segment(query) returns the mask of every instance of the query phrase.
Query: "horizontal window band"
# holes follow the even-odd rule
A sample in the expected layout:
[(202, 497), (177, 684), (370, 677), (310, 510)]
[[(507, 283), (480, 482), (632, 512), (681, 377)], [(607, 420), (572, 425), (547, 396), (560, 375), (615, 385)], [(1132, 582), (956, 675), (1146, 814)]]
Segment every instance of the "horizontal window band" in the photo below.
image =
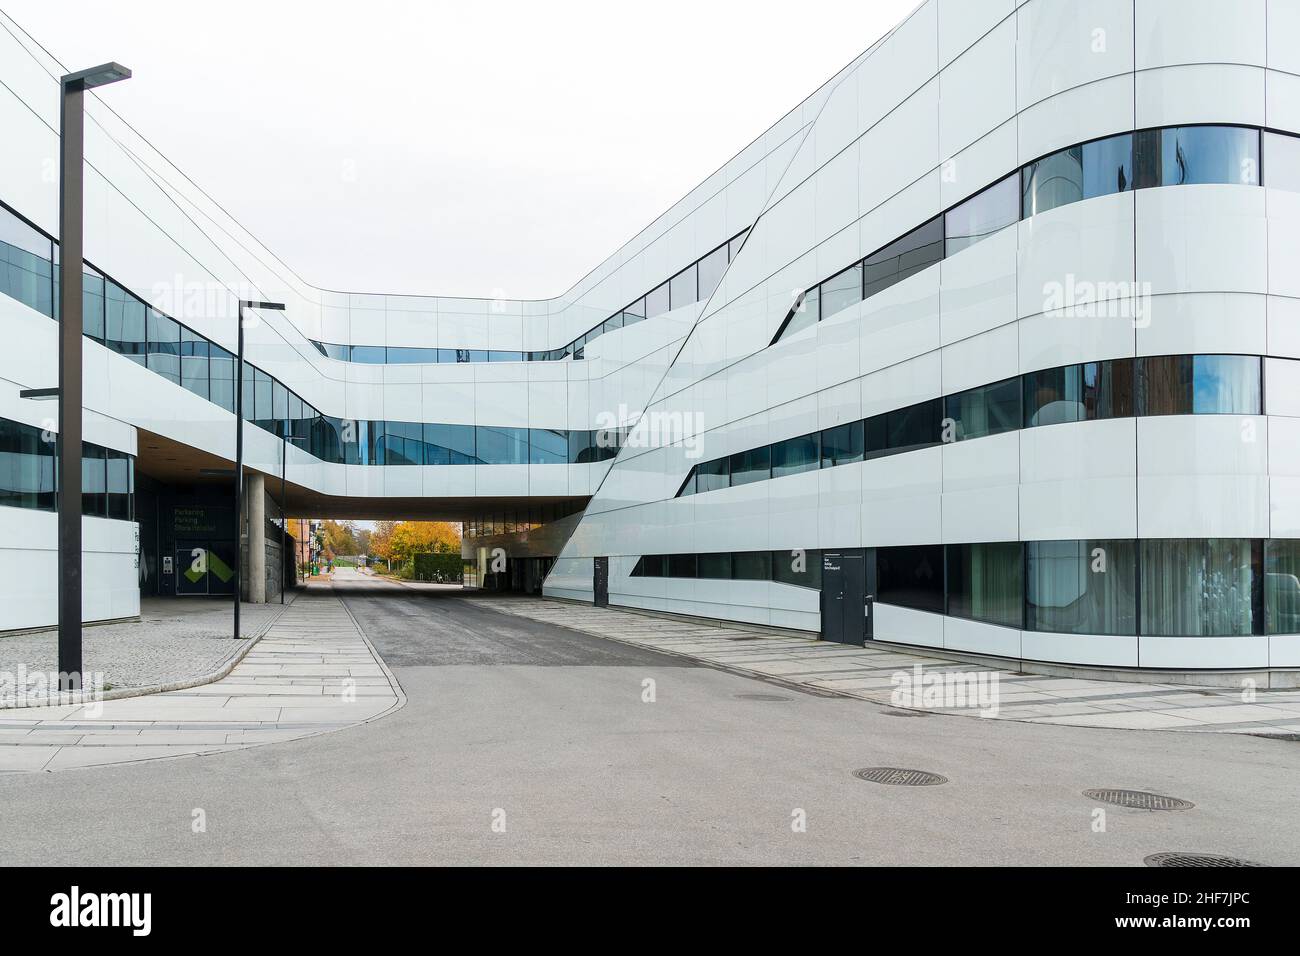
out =
[[(1230, 354), (1140, 356), (1080, 363), (1034, 371), (814, 432), (788, 438), (699, 463), (689, 470), (675, 497), (685, 497), (794, 474), (865, 461), (1047, 425), (1102, 420), (1212, 414), (1248, 417), (1264, 415), (1263, 356)], [(1296, 359), (1276, 358), (1276, 362), (1300, 362)]]
[(1059, 540), (645, 555), (637, 558), (628, 578), (771, 582), (822, 590), (824, 556), (860, 555), (864, 563), (865, 595), (875, 603), (1031, 632), (1126, 637), (1257, 637), (1300, 633), (1300, 538), (1151, 538)]

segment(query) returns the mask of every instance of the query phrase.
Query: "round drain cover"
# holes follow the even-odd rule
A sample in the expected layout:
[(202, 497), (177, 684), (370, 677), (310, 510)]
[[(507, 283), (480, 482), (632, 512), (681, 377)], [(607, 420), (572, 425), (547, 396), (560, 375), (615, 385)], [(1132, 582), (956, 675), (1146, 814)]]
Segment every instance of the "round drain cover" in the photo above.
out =
[(1091, 800), (1127, 808), (1146, 810), (1184, 810), (1194, 808), (1194, 803), (1178, 798), (1143, 791), (1107, 788), (1084, 790), (1083, 795)]
[(765, 702), (780, 702), (789, 701), (794, 698), (772, 694), (750, 693), (748, 694), (740, 694), (734, 695), (736, 699)]
[(1229, 867), (1263, 867), (1263, 864), (1234, 857), (1215, 854), (1172, 852), (1165, 852), (1150, 855), (1144, 858), (1145, 865), (1149, 867), (1179, 867), (1202, 868)]
[(949, 781), (941, 775), (925, 771), (913, 769), (881, 767), (874, 767), (856, 770), (854, 775), (863, 780), (880, 784), (900, 786), (930, 786), (943, 784)]

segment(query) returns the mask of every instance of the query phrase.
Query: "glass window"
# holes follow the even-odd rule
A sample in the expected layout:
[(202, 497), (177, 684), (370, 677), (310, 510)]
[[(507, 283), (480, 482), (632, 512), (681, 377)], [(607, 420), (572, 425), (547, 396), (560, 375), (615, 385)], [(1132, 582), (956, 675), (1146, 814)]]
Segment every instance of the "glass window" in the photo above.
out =
[(661, 577), (665, 576), (666, 566), (666, 555), (648, 555), (642, 557), (638, 563), (638, 567), (641, 573), (639, 576), (651, 577)]
[(488, 360), (494, 362), (520, 362), (524, 361), (524, 353), (521, 351), (505, 350), (493, 350), (488, 353)]
[(1271, 188), (1300, 192), (1300, 137), (1268, 132), (1263, 135), (1264, 142), (1265, 184)]
[(861, 420), (823, 430), (820, 434), (821, 452), (821, 466), (825, 468), (862, 461), (864, 457), (864, 435), (863, 424)]
[(947, 569), (948, 615), (999, 625), (1018, 628), (1023, 626), (1024, 600), (1022, 547), (1020, 542), (1000, 542), (998, 543), (948, 545), (946, 551)]
[(1265, 559), (1265, 598), (1267, 634), (1300, 634), (1300, 539), (1273, 539), (1266, 542)]
[(286, 434), (286, 423), (289, 416), (289, 394), (287, 389), (279, 380), (272, 379), (272, 417), (275, 433), (282, 437)]
[(821, 584), (821, 552), (817, 550), (794, 549), (771, 551), (771, 559), (772, 581), (820, 590)]
[(670, 310), (669, 283), (664, 283), (647, 295), (645, 300), (646, 318), (653, 318)]
[(702, 463), (696, 466), (696, 481), (698, 493), (703, 493), (718, 490), (729, 487), (730, 483), (729, 474), (729, 458), (723, 458)]
[(930, 446), (940, 441), (940, 422), (942, 407), (940, 399), (935, 399), (886, 413), (885, 440), (888, 453), (893, 454)]
[(698, 301), (697, 273), (695, 265), (691, 265), (670, 280), (670, 309), (677, 309)]
[(728, 580), (732, 578), (732, 568), (731, 553), (725, 553), (698, 554), (698, 561), (697, 570), (699, 578)]
[(1130, 417), (1134, 414), (1134, 359), (1117, 359), (1104, 362), (1085, 363), (1082, 367), (1083, 399), (1086, 419), (1091, 420)]
[(623, 323), (625, 327), (643, 321), (646, 315), (646, 299), (642, 298), (626, 307), (623, 313)]
[(771, 447), (771, 477), (776, 478), (820, 468), (820, 437), (818, 432), (774, 443)]
[(483, 464), (526, 464), (528, 460), (528, 428), (513, 428), (476, 426), (476, 455)]
[(767, 480), (771, 477), (770, 456), (770, 446), (734, 453), (730, 459), (730, 469), (731, 485), (736, 486), (754, 482)]
[(1017, 377), (947, 396), (945, 400), (946, 417), (952, 426), (951, 438), (958, 441), (988, 436), (1019, 429), (1021, 425), (1021, 380)]
[(180, 347), (181, 335), (180, 326), (173, 320), (150, 308), (147, 315), (148, 352), (147, 357), (147, 367), (176, 384), (180, 384)]
[(707, 298), (715, 290), (723, 275), (728, 265), (728, 252), (725, 244), (699, 260), (698, 266), (698, 285), (700, 298)]
[(744, 242), (749, 230), (747, 229), (728, 242), (729, 258), (730, 261), (734, 261)]
[(592, 432), (588, 430), (568, 430), (568, 463), (590, 463), (596, 460)]
[(1160, 185), (1207, 184), (1259, 184), (1259, 130), (1219, 126), (1169, 127), (1160, 131)]
[(565, 430), (530, 429), (530, 455), (529, 460), (531, 464), (566, 464), (568, 460), (568, 434)]
[(941, 545), (876, 548), (877, 578), (877, 600), (882, 603), (944, 614), (944, 552), (942, 544)]
[(1027, 217), (1083, 199), (1127, 191), (1133, 185), (1132, 158), (1133, 143), (1131, 134), (1124, 134), (1067, 149), (1026, 166), (1022, 172), (1023, 200), (1023, 215)]
[(107, 479), (107, 518), (119, 520), (133, 520), (133, 461), (130, 455), (110, 449), (106, 449)]
[(1066, 540), (1027, 542), (1027, 625), (1030, 630), (1058, 633), (1106, 635), (1136, 635), (1137, 547), (1132, 540)]
[(210, 398), (209, 355), (209, 344), (207, 339), (187, 328), (182, 327), (179, 347), (180, 383), (183, 387), (205, 399)]
[(107, 476), (104, 449), (98, 446), (83, 442), (81, 466), (82, 478), (82, 515), (105, 517), (107, 513)]
[(104, 277), (87, 265), (83, 270), (83, 318), (83, 332), (97, 341), (103, 342), (105, 335), (106, 320), (105, 316)]
[(55, 510), (55, 441), (44, 441), (42, 429), (0, 418), (0, 506), (50, 511)]
[[(1256, 623), (1254, 594), (1256, 558), (1250, 539), (1149, 539), (1141, 541), (1141, 634), (1155, 636), (1247, 636), (1255, 633)], [(1257, 563), (1262, 565), (1262, 552)]]
[(623, 314), (620, 312), (612, 316), (602, 324), (600, 334), (607, 334), (613, 331), (617, 331), (623, 327)]
[(48, 317), (54, 316), (53, 250), (51, 241), (4, 208), (0, 207), (0, 292), (25, 304)]
[(746, 580), (767, 581), (772, 580), (772, 557), (769, 551), (751, 551), (749, 552), (737, 552), (732, 555), (733, 571), (733, 577), (737, 580)]
[(273, 431), (273, 380), (267, 373), (254, 367), (253, 371), (254, 379), (254, 391), (255, 413), (248, 414), (249, 419), (268, 431)]
[(475, 427), (471, 425), (424, 424), (425, 464), (473, 464), (478, 462)]
[(386, 347), (386, 363), (391, 364), (432, 364), (438, 362), (438, 349), (434, 348), (404, 347)]
[(822, 318), (829, 317), (854, 305), (862, 300), (862, 265), (858, 263), (822, 283), (820, 287), (821, 313)]
[(146, 309), (145, 304), (109, 280), (106, 284), (106, 324), (105, 343), (107, 347), (142, 365), (147, 363), (147, 334)]
[(423, 427), (422, 423), (394, 422), (385, 422), (381, 433), (383, 449), (382, 454), (382, 462), (387, 466), (402, 465), (420, 465), (424, 463), (423, 434)]
[(210, 401), (233, 413), (235, 409), (235, 356), (231, 353), (215, 343), (209, 343)]
[(1073, 365), (1028, 373), (1023, 376), (1023, 425), (1027, 428), (1045, 425), (1084, 421), (1086, 413), (1083, 401), (1083, 375), (1082, 366)]
[(692, 467), (675, 497), (683, 497), (695, 494), (697, 489), (696, 484), (696, 468)]
[(1018, 221), (1020, 217), (1020, 203), (1019, 176), (1013, 174), (972, 197), (945, 214), (946, 255), (950, 256), (990, 236), (1001, 229)]
[(1257, 415), (1261, 412), (1260, 362), (1258, 357), (1219, 355), (1201, 356), (1166, 356), (1146, 357), (1139, 360), (1139, 396), (1138, 415), (1224, 414)]
[(864, 298), (868, 298), (909, 277), (941, 260), (944, 255), (944, 230), (943, 217), (937, 217), (868, 257), (863, 264)]
[(674, 554), (668, 556), (667, 576), (675, 578), (695, 578), (697, 574), (697, 556), (693, 554)]

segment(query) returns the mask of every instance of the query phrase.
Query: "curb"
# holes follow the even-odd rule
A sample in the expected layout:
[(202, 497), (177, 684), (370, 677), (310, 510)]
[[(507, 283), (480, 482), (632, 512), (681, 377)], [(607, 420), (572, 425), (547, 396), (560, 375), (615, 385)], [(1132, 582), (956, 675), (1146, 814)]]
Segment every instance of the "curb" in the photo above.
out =
[(217, 669), (196, 677), (141, 686), (116, 688), (97, 695), (92, 692), (83, 691), (60, 694), (56, 697), (36, 698), (25, 698), (20, 701), (0, 701), (0, 713), (42, 707), (89, 704), (187, 689), (213, 683), (226, 677), (260, 641), (270, 629), (297, 599), (302, 592), (296, 589), (290, 600), (287, 594), (282, 610), (272, 616), (250, 637), (245, 645), (231, 656)]

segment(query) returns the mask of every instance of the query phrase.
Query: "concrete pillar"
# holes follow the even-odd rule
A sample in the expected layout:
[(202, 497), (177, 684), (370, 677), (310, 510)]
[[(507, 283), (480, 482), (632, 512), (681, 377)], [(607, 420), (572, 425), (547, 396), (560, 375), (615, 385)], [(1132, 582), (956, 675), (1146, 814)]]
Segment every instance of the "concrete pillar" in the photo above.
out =
[(266, 603), (266, 523), (264, 475), (252, 473), (247, 476), (245, 490), (248, 521), (248, 599), (250, 603)]

